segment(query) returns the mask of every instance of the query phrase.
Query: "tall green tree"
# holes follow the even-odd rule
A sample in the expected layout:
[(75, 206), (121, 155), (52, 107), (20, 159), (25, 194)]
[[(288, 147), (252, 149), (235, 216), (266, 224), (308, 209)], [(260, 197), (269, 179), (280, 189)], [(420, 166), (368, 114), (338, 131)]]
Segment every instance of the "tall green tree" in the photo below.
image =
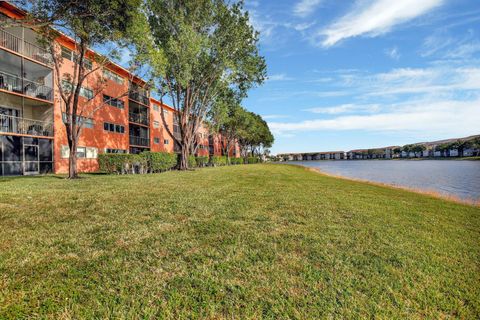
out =
[(163, 121), (168, 132), (179, 146), (181, 151), (179, 167), (182, 170), (188, 169), (188, 157), (200, 127), (220, 94), (227, 88), (236, 92), (238, 96), (244, 97), (250, 88), (263, 82), (266, 74), (265, 60), (258, 52), (258, 35), (249, 22), (248, 12), (243, 8), (243, 2), (234, 2), (222, 0), (146, 0), (146, 12), (153, 41), (151, 47), (144, 46), (143, 58), (149, 64), (162, 101), (167, 98), (177, 112), (179, 119), (179, 137), (174, 136), (162, 116)]
[[(109, 63), (110, 59), (117, 57), (117, 50), (106, 51), (105, 55), (91, 54), (89, 48), (103, 49), (109, 44), (128, 39), (129, 30), (143, 17), (137, 12), (142, 0), (29, 0), (29, 6), (30, 14), (28, 23), (33, 24), (40, 35), (42, 43), (50, 53), (54, 68), (55, 81), (61, 101), (62, 111), (65, 116), (64, 122), (69, 150), (69, 167), (68, 178), (73, 179), (78, 178), (77, 161), (77, 148), (87, 111), (91, 114), (103, 106), (103, 101), (95, 106), (96, 96), (102, 92), (106, 82), (104, 78), (98, 75), (97, 71)], [(75, 40), (75, 46), (71, 56), (73, 67), (67, 72), (61, 72), (64, 59), (60, 45), (55, 41), (59, 36), (59, 30)], [(85, 83), (89, 83), (92, 93), (86, 96), (86, 101), (81, 101), (82, 91)]]
[(269, 128), (267, 123), (263, 120), (261, 116), (247, 110), (243, 116), (243, 120), (238, 129), (238, 139), (240, 146), (242, 156), (247, 157), (248, 155), (255, 156), (255, 155), (259, 156), (262, 154), (263, 150), (271, 147), (274, 141), (274, 137)]
[(222, 153), (227, 156), (227, 163), (229, 163), (229, 152), (231, 145), (235, 142), (236, 136), (236, 125), (238, 118), (238, 109), (241, 108), (239, 102), (240, 100), (231, 89), (225, 88), (225, 90), (217, 96), (217, 98), (210, 109), (207, 116), (208, 123), (210, 130), (210, 134), (213, 136), (214, 140), (220, 143), (222, 149)]

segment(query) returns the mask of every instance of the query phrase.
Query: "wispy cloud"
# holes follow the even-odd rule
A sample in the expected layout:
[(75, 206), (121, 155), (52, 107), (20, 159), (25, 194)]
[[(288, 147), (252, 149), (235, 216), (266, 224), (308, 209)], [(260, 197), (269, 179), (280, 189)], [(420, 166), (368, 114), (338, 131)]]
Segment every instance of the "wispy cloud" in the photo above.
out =
[(365, 94), (372, 96), (399, 95), (412, 94), (441, 94), (454, 93), (458, 94), (465, 91), (475, 91), (480, 90), (480, 68), (474, 67), (461, 67), (457, 68), (445, 66), (446, 67), (440, 67), (420, 69), (396, 69), (388, 73), (374, 75), (372, 79), (373, 83), (370, 88), (370, 92)]
[(436, 32), (425, 39), (421, 51), (421, 56), (426, 57), (434, 56), (446, 59), (466, 60), (473, 58), (476, 54), (480, 53), (480, 41), (474, 31), (470, 30), (464, 36), (453, 36), (444, 30)]
[(293, 25), (293, 29), (300, 32), (304, 31), (310, 28), (315, 25), (315, 22), (311, 22), (309, 23), (301, 23)]
[(269, 122), (270, 128), (276, 133), (286, 133), (304, 131), (329, 131), (333, 130), (337, 131), (356, 130), (375, 132), (429, 132), (437, 134), (456, 136), (466, 135), (478, 133), (478, 119), (480, 119), (480, 108), (477, 107), (480, 103), (480, 99), (468, 101), (463, 101), (449, 100), (445, 101), (429, 100), (405, 103), (405, 104), (389, 106), (390, 112), (376, 114), (362, 115), (340, 116), (330, 119), (319, 119), (296, 122)]
[(386, 55), (390, 57), (391, 59), (395, 60), (399, 60), (401, 56), (400, 51), (399, 53), (398, 47), (395, 46), (395, 47), (387, 49), (384, 51)]
[(400, 1), (382, 0), (372, 0), (368, 1), (358, 1), (351, 11), (328, 26), (317, 33), (316, 38), (323, 47), (330, 47), (345, 39), (360, 36), (364, 36), (375, 37), (387, 33), (395, 26), (413, 19), (425, 14), (435, 8), (443, 4), (445, 0), (404, 0)]
[(308, 16), (314, 12), (317, 7), (321, 4), (322, 0), (300, 0), (295, 6), (293, 10), (293, 11), (295, 15), (300, 17), (304, 17)]
[(294, 78), (290, 77), (283, 73), (279, 74), (276, 74), (268, 76), (267, 81), (287, 81), (294, 80)]
[(372, 97), (389, 96), (394, 99), (404, 99), (403, 95), (442, 94), (467, 94), (467, 92), (474, 92), (480, 90), (480, 68), (473, 64), (462, 67), (458, 67), (454, 65), (442, 64), (424, 68), (403, 68), (393, 69), (389, 72), (369, 74), (371, 73), (360, 73), (342, 74), (335, 78), (333, 85), (337, 87), (338, 92), (341, 88), (351, 96), (364, 99), (372, 99)]
[(275, 114), (272, 114), (268, 115), (262, 115), (262, 118), (267, 120), (274, 119), (281, 119), (290, 118), (290, 116), (288, 115)]
[(303, 110), (310, 112), (318, 114), (323, 114), (332, 115), (350, 113), (361, 113), (365, 112), (369, 113), (378, 112), (380, 109), (380, 105), (375, 104), (371, 105), (364, 105), (346, 104), (336, 106), (328, 107), (320, 107), (305, 109)]

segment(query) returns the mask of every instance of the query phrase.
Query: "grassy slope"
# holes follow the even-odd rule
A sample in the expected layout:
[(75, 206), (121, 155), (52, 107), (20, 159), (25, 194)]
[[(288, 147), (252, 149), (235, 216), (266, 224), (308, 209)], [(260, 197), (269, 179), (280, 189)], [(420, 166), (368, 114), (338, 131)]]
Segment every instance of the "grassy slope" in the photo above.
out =
[(449, 316), (468, 319), (480, 318), (480, 209), (436, 199), (417, 194), (323, 176), (298, 167), (283, 165), (252, 165), (142, 176), (89, 176), (79, 181), (68, 181), (55, 177), (0, 179), (0, 318), (15, 318), (23, 316), (60, 318), (141, 318), (155, 317), (174, 318), (199, 317), (302, 318), (323, 317), (356, 318), (361, 317), (437, 319)]

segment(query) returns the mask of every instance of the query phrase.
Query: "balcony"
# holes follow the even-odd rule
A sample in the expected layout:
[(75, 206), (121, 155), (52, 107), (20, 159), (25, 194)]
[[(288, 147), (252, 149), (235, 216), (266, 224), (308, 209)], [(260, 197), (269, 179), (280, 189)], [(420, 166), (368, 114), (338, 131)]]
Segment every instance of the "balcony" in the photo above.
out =
[(148, 114), (144, 114), (132, 113), (130, 111), (129, 116), (129, 121), (132, 122), (149, 126), (149, 118)]
[(53, 137), (53, 124), (50, 122), (17, 117), (1, 114), (0, 115), (0, 132), (8, 133), (29, 135), (38, 136)]
[[(47, 65), (52, 65), (52, 60), (50, 54), (44, 49), (28, 41), (24, 40), (20, 37), (3, 29), (0, 29), (0, 46), (23, 55), (28, 57), (34, 60)], [(20, 28), (13, 28), (16, 29), (22, 29)]]
[(9, 74), (3, 71), (0, 71), (0, 89), (6, 90), (12, 92), (17, 93), (44, 100), (53, 101), (53, 95), (52, 88), (17, 76)]
[(150, 142), (149, 138), (140, 137), (136, 136), (129, 136), (130, 140), (130, 145), (141, 146), (148, 147), (150, 146)]
[(148, 106), (149, 104), (149, 99), (146, 95), (142, 94), (137, 91), (133, 91), (129, 92), (129, 98), (136, 101)]

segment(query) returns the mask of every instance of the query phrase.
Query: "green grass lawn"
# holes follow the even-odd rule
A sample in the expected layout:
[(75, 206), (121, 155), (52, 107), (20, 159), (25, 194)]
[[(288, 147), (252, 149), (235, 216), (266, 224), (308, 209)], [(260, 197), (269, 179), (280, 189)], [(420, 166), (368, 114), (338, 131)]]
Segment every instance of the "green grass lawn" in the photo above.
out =
[(443, 319), (447, 318), (480, 319), (480, 209), (409, 192), (324, 176), (299, 167), (284, 165), (249, 165), (139, 176), (117, 176), (87, 175), (79, 181), (68, 181), (56, 176), (0, 179), (0, 318), (126, 318), (131, 319), (164, 318), (178, 319), (193, 318), (324, 318)]

